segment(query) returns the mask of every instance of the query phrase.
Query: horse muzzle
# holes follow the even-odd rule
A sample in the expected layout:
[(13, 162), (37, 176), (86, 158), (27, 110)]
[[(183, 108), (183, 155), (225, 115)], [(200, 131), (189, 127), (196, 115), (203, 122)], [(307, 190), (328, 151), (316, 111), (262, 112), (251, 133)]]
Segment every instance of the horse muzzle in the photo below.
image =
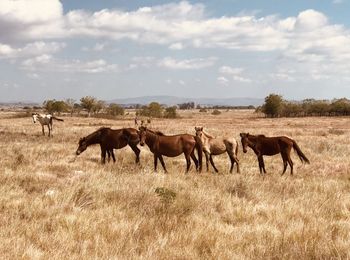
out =
[(246, 153), (247, 153), (247, 149), (243, 149), (243, 152)]
[(145, 146), (143, 145), (145, 144), (140, 142), (140, 145), (143, 146)]
[(81, 153), (81, 151), (77, 150), (76, 153), (76, 155), (80, 155)]

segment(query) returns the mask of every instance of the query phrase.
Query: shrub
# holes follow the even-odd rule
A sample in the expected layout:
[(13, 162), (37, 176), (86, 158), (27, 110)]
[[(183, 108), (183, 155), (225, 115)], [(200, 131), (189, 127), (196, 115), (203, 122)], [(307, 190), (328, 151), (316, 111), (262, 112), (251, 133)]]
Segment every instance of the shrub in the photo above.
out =
[(177, 117), (176, 106), (171, 106), (173, 107), (169, 107), (165, 109), (164, 117), (167, 118), (175, 118)]
[(219, 110), (215, 109), (212, 113), (212, 115), (220, 115), (221, 113)]

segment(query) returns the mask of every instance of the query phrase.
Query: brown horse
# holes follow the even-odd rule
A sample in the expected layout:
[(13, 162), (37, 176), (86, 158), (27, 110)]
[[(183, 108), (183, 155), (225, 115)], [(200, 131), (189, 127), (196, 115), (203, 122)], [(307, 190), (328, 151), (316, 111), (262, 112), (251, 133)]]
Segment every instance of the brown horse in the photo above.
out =
[(101, 150), (101, 161), (103, 165), (105, 162), (106, 154), (107, 152), (109, 157), (111, 153), (114, 162), (116, 161), (114, 156), (113, 149), (120, 149), (128, 145), (129, 145), (134, 152), (136, 156), (136, 163), (139, 163), (139, 159), (140, 149), (136, 146), (139, 142), (139, 138), (138, 131), (133, 128), (126, 128), (114, 130), (110, 128), (103, 127), (85, 137), (80, 138), (78, 148), (76, 152), (76, 156), (80, 154), (87, 149), (88, 146), (95, 144), (100, 144)]
[(297, 144), (294, 140), (290, 138), (285, 136), (271, 137), (267, 137), (263, 135), (251, 135), (248, 133), (240, 133), (244, 153), (248, 152), (247, 151), (247, 145), (254, 151), (258, 158), (260, 174), (266, 173), (265, 167), (263, 159), (263, 155), (271, 156), (280, 153), (282, 157), (284, 168), (282, 174), (283, 175), (287, 168), (287, 162), (291, 169), (291, 175), (293, 175), (293, 162), (291, 159), (290, 154), (292, 147), (296, 151), (299, 157), (302, 162), (310, 163), (308, 159), (301, 150)]
[[(154, 166), (155, 172), (157, 169), (157, 163), (159, 159), (165, 172), (167, 173), (164, 161), (162, 156), (173, 157), (179, 156), (180, 154), (184, 153), (186, 160), (187, 166), (186, 173), (188, 173), (190, 166), (191, 162), (190, 157), (194, 162), (197, 170), (201, 172), (202, 168), (202, 144), (199, 138), (195, 136), (187, 134), (183, 134), (171, 136), (167, 136), (159, 132), (155, 132), (151, 130), (147, 129), (147, 127), (141, 126), (139, 129), (140, 145), (142, 146), (146, 143), (151, 151), (154, 155)], [(194, 149), (197, 149), (199, 161), (197, 159), (194, 153)]]
[(226, 152), (229, 157), (231, 162), (230, 173), (232, 173), (235, 162), (237, 165), (237, 173), (241, 172), (240, 171), (239, 166), (239, 161), (237, 156), (238, 152), (238, 143), (235, 138), (226, 136), (222, 137), (214, 137), (209, 134), (203, 130), (203, 127), (195, 127), (196, 135), (201, 139), (203, 146), (203, 150), (206, 157), (206, 166), (208, 172), (209, 166), (208, 162), (209, 160), (216, 173), (218, 170), (215, 165), (212, 156), (214, 155), (218, 155), (222, 154)]

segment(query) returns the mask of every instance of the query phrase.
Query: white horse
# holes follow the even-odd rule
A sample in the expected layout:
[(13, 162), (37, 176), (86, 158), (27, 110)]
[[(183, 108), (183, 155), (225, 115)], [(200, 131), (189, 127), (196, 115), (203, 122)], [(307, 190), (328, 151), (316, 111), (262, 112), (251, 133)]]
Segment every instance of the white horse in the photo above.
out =
[(50, 114), (43, 114), (33, 113), (32, 116), (33, 122), (36, 123), (36, 121), (39, 121), (42, 127), (42, 132), (45, 136), (44, 125), (47, 125), (49, 132), (48, 136), (50, 136), (53, 129), (53, 119), (60, 121), (64, 121), (65, 120), (56, 117)]
[(201, 140), (203, 144), (203, 151), (206, 157), (206, 162), (207, 172), (209, 167), (208, 161), (209, 159), (216, 173), (219, 170), (215, 166), (214, 162), (211, 155), (219, 155), (227, 152), (231, 162), (230, 173), (232, 173), (233, 167), (235, 162), (237, 165), (237, 172), (240, 173), (239, 165), (239, 161), (237, 156), (238, 152), (238, 143), (236, 139), (232, 137), (220, 137), (216, 138), (205, 132), (202, 127), (195, 127), (196, 134)]

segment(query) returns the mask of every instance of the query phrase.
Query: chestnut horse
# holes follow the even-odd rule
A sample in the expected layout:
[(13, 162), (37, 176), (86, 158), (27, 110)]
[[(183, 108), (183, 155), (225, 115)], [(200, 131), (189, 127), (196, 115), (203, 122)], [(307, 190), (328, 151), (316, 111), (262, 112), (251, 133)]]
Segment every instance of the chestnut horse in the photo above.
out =
[(283, 175), (287, 168), (287, 162), (291, 169), (291, 175), (293, 175), (293, 162), (290, 156), (291, 149), (293, 148), (296, 152), (302, 162), (310, 163), (308, 159), (301, 150), (297, 144), (294, 140), (290, 138), (285, 136), (271, 137), (267, 137), (263, 135), (251, 135), (248, 133), (240, 133), (244, 153), (248, 152), (247, 151), (247, 145), (254, 151), (258, 158), (260, 174), (266, 173), (265, 167), (263, 159), (263, 155), (271, 156), (280, 153), (283, 161), (284, 167), (283, 171), (281, 175)]
[(214, 155), (218, 155), (222, 154), (226, 152), (229, 157), (231, 162), (230, 173), (232, 173), (235, 162), (237, 165), (237, 173), (241, 172), (240, 171), (239, 166), (239, 161), (237, 156), (238, 152), (238, 143), (236, 139), (232, 137), (219, 137), (215, 138), (203, 130), (203, 127), (195, 127), (196, 136), (197, 136), (201, 139), (203, 146), (203, 150), (206, 157), (206, 166), (208, 172), (209, 166), (208, 162), (209, 160), (216, 173), (219, 170), (215, 166), (212, 156)]
[(100, 144), (101, 150), (101, 161), (103, 165), (105, 162), (106, 154), (107, 152), (109, 157), (111, 153), (114, 162), (116, 161), (114, 156), (113, 149), (120, 149), (128, 145), (129, 145), (134, 152), (136, 156), (136, 163), (139, 163), (139, 159), (140, 149), (136, 146), (139, 142), (139, 138), (138, 131), (133, 128), (126, 128), (114, 130), (106, 127), (103, 127), (85, 137), (80, 138), (78, 148), (76, 152), (76, 156), (80, 154), (87, 149), (88, 146), (95, 144)]
[[(198, 137), (188, 134), (182, 134), (170, 136), (166, 136), (160, 132), (155, 132), (151, 130), (144, 126), (141, 126), (139, 129), (140, 144), (142, 147), (146, 143), (151, 151), (154, 155), (154, 166), (155, 172), (157, 169), (157, 163), (159, 159), (164, 170), (167, 174), (167, 172), (164, 161), (162, 156), (173, 157), (179, 156), (180, 154), (184, 153), (186, 160), (187, 165), (186, 169), (186, 173), (188, 173), (190, 166), (191, 162), (190, 157), (194, 161), (197, 171), (201, 172), (202, 168), (202, 145), (201, 141)], [(194, 153), (195, 148), (198, 152), (199, 162)]]

